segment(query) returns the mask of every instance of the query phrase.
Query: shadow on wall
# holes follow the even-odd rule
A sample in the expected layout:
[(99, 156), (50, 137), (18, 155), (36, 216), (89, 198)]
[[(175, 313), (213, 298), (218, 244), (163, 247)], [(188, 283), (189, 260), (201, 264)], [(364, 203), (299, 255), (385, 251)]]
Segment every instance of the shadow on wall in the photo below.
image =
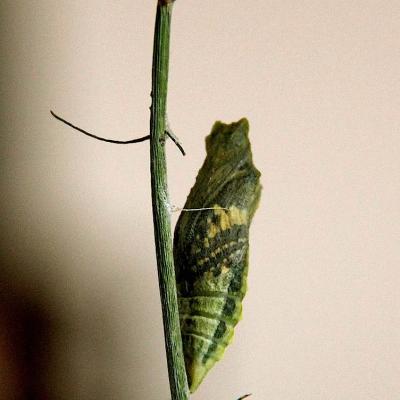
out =
[(2, 387), (5, 391), (2, 395), (4, 399), (50, 399), (46, 379), (51, 353), (52, 334), (54, 336), (54, 316), (49, 311), (49, 299), (45, 300), (42, 294), (30, 292), (19, 286), (17, 282), (6, 281), (3, 275), (1, 279), (0, 316), (1, 335), (0, 358), (1, 367), (0, 371)]
[[(78, 398), (84, 400), (91, 399), (96, 400), (127, 397), (127, 388), (121, 386), (121, 374), (132, 375), (131, 381), (137, 381), (141, 379), (133, 370), (127, 374), (123, 367), (135, 362), (130, 355), (140, 352), (140, 348), (130, 348), (128, 352), (121, 338), (121, 330), (113, 317), (112, 305), (115, 300), (108, 294), (99, 300), (98, 293), (84, 306), (77, 301), (77, 306), (69, 308), (57, 294), (47, 288), (43, 281), (31, 277), (23, 272), (31, 270), (32, 263), (15, 263), (2, 257), (2, 266), (0, 276), (0, 400), (44, 400)], [(34, 260), (41, 265), (42, 271), (46, 269), (46, 256)], [(146, 338), (135, 336), (133, 343), (146, 343)], [(141, 315), (133, 315), (135, 322), (140, 324)], [(139, 335), (144, 336), (143, 332), (139, 331)]]

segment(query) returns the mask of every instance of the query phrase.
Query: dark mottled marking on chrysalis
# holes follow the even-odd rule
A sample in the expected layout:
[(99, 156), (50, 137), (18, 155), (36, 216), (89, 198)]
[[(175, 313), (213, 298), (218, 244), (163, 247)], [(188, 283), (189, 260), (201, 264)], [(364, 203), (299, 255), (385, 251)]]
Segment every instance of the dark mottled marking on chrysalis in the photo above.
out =
[(259, 182), (260, 173), (253, 165), (250, 144), (248, 137), (248, 120), (243, 119), (230, 125), (216, 122), (211, 133), (206, 139), (207, 156), (188, 197), (185, 208), (201, 208), (212, 207), (214, 209), (195, 212), (182, 212), (176, 225), (174, 239), (174, 253), (181, 325), (185, 362), (190, 391), (194, 392), (210, 369), (222, 356), (226, 347), (232, 339), (234, 327), (241, 317), (243, 296), (246, 292), (248, 263), (249, 227), (260, 197), (261, 186)]

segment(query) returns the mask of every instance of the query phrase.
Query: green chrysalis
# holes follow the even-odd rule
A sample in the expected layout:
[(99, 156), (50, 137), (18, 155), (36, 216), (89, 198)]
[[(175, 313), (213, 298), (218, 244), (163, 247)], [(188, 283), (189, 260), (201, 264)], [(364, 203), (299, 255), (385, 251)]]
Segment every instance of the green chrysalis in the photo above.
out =
[(212, 208), (194, 212), (182, 212), (175, 227), (174, 242), (174, 251), (181, 329), (186, 369), (190, 391), (194, 392), (210, 369), (222, 356), (233, 335), (233, 329), (241, 317), (242, 307), (242, 300), (246, 292), (248, 264), (249, 227), (260, 197), (261, 187), (259, 181), (260, 173), (253, 164), (250, 143), (248, 137), (249, 126), (247, 119), (243, 119), (229, 125), (219, 122), (215, 123), (210, 134), (206, 139), (207, 156), (197, 176), (195, 185), (191, 190), (185, 205), (184, 209)]

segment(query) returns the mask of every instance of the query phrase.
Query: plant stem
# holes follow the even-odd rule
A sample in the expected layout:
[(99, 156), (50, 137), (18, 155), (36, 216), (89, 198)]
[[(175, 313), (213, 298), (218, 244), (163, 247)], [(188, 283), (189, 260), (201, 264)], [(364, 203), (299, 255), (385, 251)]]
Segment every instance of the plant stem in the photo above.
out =
[(172, 1), (164, 0), (158, 0), (154, 40), (152, 76), (152, 99), (150, 129), (150, 153), (152, 198), (155, 240), (159, 283), (164, 327), (164, 332), (169, 378), (172, 400), (187, 400), (189, 395), (182, 348), (174, 266), (173, 258), (170, 216), (168, 206), (167, 173), (165, 151), (165, 140), (166, 108), (168, 75), (170, 30), (172, 7)]

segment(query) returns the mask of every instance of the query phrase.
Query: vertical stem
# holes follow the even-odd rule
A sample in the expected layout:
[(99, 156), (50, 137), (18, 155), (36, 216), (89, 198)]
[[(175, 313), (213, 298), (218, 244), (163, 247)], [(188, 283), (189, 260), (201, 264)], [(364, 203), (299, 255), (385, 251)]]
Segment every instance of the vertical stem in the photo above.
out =
[(152, 78), (152, 100), (150, 130), (150, 145), (152, 200), (156, 251), (159, 282), (164, 328), (164, 333), (171, 395), (173, 400), (187, 400), (189, 396), (182, 347), (179, 319), (172, 246), (171, 227), (168, 203), (167, 176), (165, 150), (165, 131), (169, 54), (170, 29), (172, 8), (172, 0), (158, 0), (154, 40)]

